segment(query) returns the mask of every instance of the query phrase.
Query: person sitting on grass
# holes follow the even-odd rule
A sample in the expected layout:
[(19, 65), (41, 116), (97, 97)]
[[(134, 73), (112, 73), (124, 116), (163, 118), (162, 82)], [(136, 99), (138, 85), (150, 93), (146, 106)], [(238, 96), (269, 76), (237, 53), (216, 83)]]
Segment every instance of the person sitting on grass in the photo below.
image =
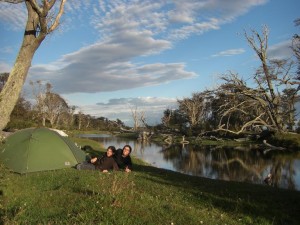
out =
[(103, 172), (107, 172), (110, 170), (115, 170), (115, 171), (119, 170), (118, 164), (116, 162), (113, 156), (115, 154), (116, 150), (114, 146), (109, 146), (107, 149), (106, 153), (101, 157), (94, 157), (87, 162), (82, 163), (77, 165), (76, 168), (79, 170), (99, 170)]
[(132, 163), (131, 159), (130, 154), (132, 150), (132, 149), (130, 145), (126, 145), (122, 148), (124, 149), (118, 149), (114, 155), (114, 158), (120, 169), (124, 169), (126, 173), (127, 172), (131, 172), (132, 170)]

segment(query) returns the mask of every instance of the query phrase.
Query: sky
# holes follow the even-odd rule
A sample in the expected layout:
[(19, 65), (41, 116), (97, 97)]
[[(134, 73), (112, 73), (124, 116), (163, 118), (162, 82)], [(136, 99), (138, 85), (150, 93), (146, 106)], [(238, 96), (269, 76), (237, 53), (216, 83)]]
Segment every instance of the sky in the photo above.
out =
[[(260, 33), (264, 25), (270, 29), (268, 57), (284, 58), (293, 56), (290, 48), (292, 35), (299, 33), (299, 27), (295, 27), (294, 20), (300, 17), (300, 0), (148, 0), (68, 0), (59, 28), (45, 39), (35, 54), (23, 90), (23, 96), (27, 99), (31, 99), (32, 89), (28, 82), (42, 81), (53, 85), (53, 92), (60, 94), (70, 106), (77, 106), (77, 110), (95, 117), (106, 117), (112, 120), (119, 119), (132, 126), (132, 111), (144, 112), (148, 123), (153, 124), (160, 123), (164, 110), (177, 108), (177, 99), (189, 97), (194, 93), (217, 87), (220, 82), (217, 78), (231, 70), (245, 79), (249, 79), (259, 65), (259, 61), (245, 39), (244, 32), (250, 33), (252, 28)], [(25, 4), (12, 4), (0, 2), (0, 73), (10, 71), (13, 65), (21, 45), (27, 16)]]

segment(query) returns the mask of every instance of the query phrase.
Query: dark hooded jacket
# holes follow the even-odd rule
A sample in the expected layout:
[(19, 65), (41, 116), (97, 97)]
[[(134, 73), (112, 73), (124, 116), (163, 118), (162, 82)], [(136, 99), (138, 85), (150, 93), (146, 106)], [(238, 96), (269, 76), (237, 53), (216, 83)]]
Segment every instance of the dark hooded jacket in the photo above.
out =
[(120, 169), (125, 169), (126, 167), (131, 170), (132, 170), (132, 163), (130, 155), (129, 155), (125, 157), (123, 157), (123, 150), (121, 149), (117, 149), (116, 152), (113, 157), (114, 157), (115, 160), (117, 164)]

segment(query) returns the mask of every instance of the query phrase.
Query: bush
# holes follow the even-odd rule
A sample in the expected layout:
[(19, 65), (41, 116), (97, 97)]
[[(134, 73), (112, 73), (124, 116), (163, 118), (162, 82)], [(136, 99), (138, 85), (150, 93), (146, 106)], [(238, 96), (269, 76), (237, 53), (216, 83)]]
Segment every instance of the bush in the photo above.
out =
[(11, 121), (10, 121), (7, 125), (5, 129), (6, 130), (11, 131), (9, 130), (21, 129), (33, 127), (35, 127), (38, 125), (35, 122), (26, 120), (16, 119)]
[(300, 150), (300, 134), (292, 133), (276, 133), (270, 137), (268, 141), (273, 145), (275, 146), (288, 148), (290, 150)]

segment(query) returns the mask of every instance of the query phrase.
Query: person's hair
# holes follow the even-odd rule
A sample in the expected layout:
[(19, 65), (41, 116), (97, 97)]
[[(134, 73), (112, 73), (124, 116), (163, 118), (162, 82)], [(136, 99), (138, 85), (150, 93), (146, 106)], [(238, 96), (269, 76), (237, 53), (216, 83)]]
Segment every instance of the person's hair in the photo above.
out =
[(131, 154), (132, 149), (130, 145), (126, 145), (123, 147), (123, 151), (127, 146), (129, 149)]
[(108, 150), (111, 149), (113, 153), (114, 155), (116, 151), (116, 150), (115, 146), (110, 146), (106, 149)]

